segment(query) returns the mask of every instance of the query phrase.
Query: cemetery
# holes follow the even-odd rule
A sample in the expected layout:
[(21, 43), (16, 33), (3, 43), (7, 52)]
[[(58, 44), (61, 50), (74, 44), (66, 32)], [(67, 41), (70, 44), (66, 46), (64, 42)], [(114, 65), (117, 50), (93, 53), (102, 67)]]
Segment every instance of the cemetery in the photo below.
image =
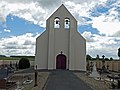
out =
[[(2, 64), (1, 62), (0, 77), (0, 89), (7, 90), (13, 90), (13, 87), (16, 90), (27, 90), (31, 89), (32, 90), (39, 90), (43, 88), (46, 82), (50, 72), (48, 71), (44, 72), (44, 69), (43, 72), (39, 72), (39, 70), (35, 73), (37, 66), (34, 71), (33, 65), (34, 67), (34, 61), (30, 61), (30, 68), (27, 69), (28, 70), (27, 72), (26, 69), (24, 69), (19, 69), (18, 66), (19, 60), (4, 60), (4, 64), (2, 60), (1, 59)], [(96, 59), (98, 60), (88, 60), (86, 63), (86, 71), (84, 72), (75, 72), (75, 75), (89, 85), (90, 85), (90, 87), (97, 89), (95, 90), (114, 89), (119, 89), (120, 87), (120, 62), (119, 60), (109, 61), (104, 60), (100, 60)], [(29, 69), (32, 70), (30, 73), (26, 73), (29, 71)], [(24, 73), (21, 72), (24, 71)], [(35, 78), (36, 77), (38, 78)]]
[[(91, 85), (91, 81), (92, 82), (97, 84), (96, 85), (92, 85), (95, 88), (100, 88), (102, 87), (110, 89), (115, 89), (120, 88), (120, 76), (119, 67), (120, 61), (107, 61), (103, 62), (99, 60), (94, 61), (90, 61), (89, 59), (89, 64), (86, 64), (87, 69), (86, 72), (80, 72), (76, 73), (75, 71), (75, 75), (76, 75), (82, 80), (90, 85)], [(38, 90), (36, 89), (38, 86), (41, 87), (41, 88), (43, 87), (45, 82), (47, 81), (47, 77), (49, 76), (49, 72), (38, 72), (38, 73), (37, 77), (39, 78), (35, 78), (35, 69), (34, 71), (33, 66), (32, 64), (32, 69), (31, 73), (17, 73), (25, 70), (27, 69), (23, 69), (23, 70), (17, 68), (18, 66), (11, 61), (9, 61), (9, 64), (3, 65), (2, 64), (0, 71), (0, 89), (7, 90), (12, 90), (14, 88), (16, 90), (26, 90), (26, 88), (33, 88), (35, 89), (32, 90)], [(39, 82), (39, 79), (41, 82), (41, 79), (43, 83)], [(35, 80), (36, 82), (37, 85), (35, 85)], [(2, 67), (3, 66), (4, 66), (4, 68)], [(7, 66), (9, 67), (6, 67)], [(28, 69), (29, 71), (29, 68)], [(37, 82), (36, 80), (37, 79)], [(40, 83), (40, 86), (39, 85)]]
[(87, 72), (86, 72), (89, 78), (90, 77), (91, 77), (95, 79), (96, 80), (97, 80), (101, 82), (102, 80), (102, 82), (106, 82), (107, 83), (109, 88), (115, 89), (116, 88), (120, 88), (120, 66), (119, 68), (120, 61), (103, 61), (105, 62), (101, 61), (95, 60), (97, 61), (89, 61), (86, 67), (87, 67)]
[(47, 72), (41, 72), (39, 73), (38, 71), (37, 76), (35, 76), (35, 72), (34, 74), (35, 71), (33, 67), (33, 65), (34, 64), (30, 63), (30, 68), (23, 69), (19, 69), (18, 66), (19, 61), (18, 59), (16, 64), (16, 61), (12, 60), (14, 61), (10, 60), (11, 61), (6, 60), (8, 61), (4, 61), (4, 65), (2, 64), (1, 63), (0, 72), (0, 90), (30, 90), (30, 89), (37, 90), (35, 89), (34, 88), (35, 81), (35, 77), (37, 77), (38, 77), (37, 79), (38, 83), (42, 83), (40, 82), (44, 83), (42, 84), (38, 87), (42, 88), (47, 78), (49, 73)]

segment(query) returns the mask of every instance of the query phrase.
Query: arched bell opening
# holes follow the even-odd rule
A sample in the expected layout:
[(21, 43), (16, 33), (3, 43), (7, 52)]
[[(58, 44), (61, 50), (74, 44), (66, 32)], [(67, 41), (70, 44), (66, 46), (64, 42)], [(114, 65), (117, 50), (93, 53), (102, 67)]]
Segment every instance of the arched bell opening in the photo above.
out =
[(70, 27), (70, 20), (67, 16), (64, 21), (64, 27), (65, 29), (69, 29)]
[(57, 16), (54, 20), (54, 28), (60, 28), (60, 18), (58, 17)]

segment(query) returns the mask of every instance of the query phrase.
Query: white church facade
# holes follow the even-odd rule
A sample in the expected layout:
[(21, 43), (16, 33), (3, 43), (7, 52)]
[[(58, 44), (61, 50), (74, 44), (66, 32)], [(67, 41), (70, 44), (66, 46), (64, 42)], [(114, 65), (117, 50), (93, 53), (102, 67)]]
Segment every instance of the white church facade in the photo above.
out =
[(77, 70), (86, 71), (86, 41), (80, 34), (77, 30), (77, 22), (76, 20), (66, 8), (64, 5), (62, 5), (47, 19), (46, 24), (46, 30), (36, 39), (36, 43), (35, 60), (35, 67), (37, 64), (37, 68), (40, 69), (60, 69)]

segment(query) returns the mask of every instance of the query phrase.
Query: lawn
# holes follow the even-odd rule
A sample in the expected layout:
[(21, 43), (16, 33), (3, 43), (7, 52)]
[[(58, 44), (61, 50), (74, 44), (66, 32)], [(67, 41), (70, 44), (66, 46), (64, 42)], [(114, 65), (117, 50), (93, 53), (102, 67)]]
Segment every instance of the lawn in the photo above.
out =
[[(24, 57), (1, 57), (0, 56), (0, 60), (19, 60)], [(28, 58), (30, 61), (34, 61), (36, 59), (33, 57), (26, 57), (24, 58)]]

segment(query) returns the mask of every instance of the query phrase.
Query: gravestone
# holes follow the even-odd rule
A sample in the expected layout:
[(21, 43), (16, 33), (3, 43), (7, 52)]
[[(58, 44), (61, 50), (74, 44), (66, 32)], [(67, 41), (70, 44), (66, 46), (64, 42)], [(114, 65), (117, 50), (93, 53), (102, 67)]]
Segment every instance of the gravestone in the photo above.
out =
[(120, 88), (120, 78), (118, 81), (118, 88)]
[(0, 70), (0, 79), (7, 78), (8, 74), (8, 72), (6, 68), (4, 69), (5, 68), (1, 69)]
[(20, 86), (20, 82), (18, 80), (17, 84), (17, 88), (14, 90), (23, 90), (25, 88), (22, 86)]
[(8, 90), (16, 85), (16, 82), (13, 82), (9, 81), (9, 82), (5, 79), (0, 79), (0, 90), (3, 89)]
[(17, 89), (21, 88), (20, 87), (20, 82), (18, 80), (17, 85)]
[(6, 89), (6, 80), (4, 79), (0, 79), (0, 89)]
[(90, 71), (91, 73), (93, 69), (93, 62), (90, 62), (90, 67), (89, 65)]
[(91, 77), (92, 77), (96, 79), (100, 78), (100, 76), (96, 69), (96, 63), (94, 63), (92, 73), (88, 76)]

